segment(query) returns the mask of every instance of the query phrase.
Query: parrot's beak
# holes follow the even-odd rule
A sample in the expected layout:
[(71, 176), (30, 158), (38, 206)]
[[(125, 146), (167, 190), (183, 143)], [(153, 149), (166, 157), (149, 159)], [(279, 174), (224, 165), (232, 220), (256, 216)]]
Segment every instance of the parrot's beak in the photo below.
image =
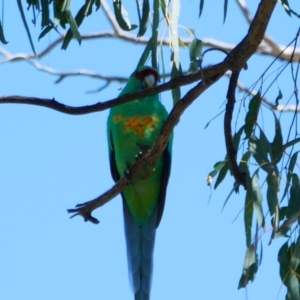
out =
[(149, 75), (144, 77), (144, 81), (146, 88), (152, 88), (155, 84), (155, 76), (151, 74)]

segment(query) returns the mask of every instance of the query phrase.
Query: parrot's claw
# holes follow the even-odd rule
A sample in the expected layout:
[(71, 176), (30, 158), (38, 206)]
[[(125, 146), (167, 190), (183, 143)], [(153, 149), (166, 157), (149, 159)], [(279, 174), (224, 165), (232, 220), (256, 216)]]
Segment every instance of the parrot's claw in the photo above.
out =
[(130, 172), (128, 168), (127, 171), (126, 169), (124, 173), (124, 177), (126, 180), (127, 184), (131, 184), (129, 183), (131, 182), (129, 178)]
[(140, 156), (141, 156), (147, 152), (151, 147), (152, 146), (145, 145), (138, 143), (136, 143), (136, 145), (139, 149), (141, 151), (137, 154)]
[(75, 213), (69, 218), (72, 218), (79, 215), (83, 217), (85, 222), (89, 221), (94, 224), (98, 224), (100, 223), (99, 220), (92, 216), (90, 212), (84, 211), (86, 210), (84, 204), (79, 204), (75, 206), (79, 208), (71, 209), (67, 209), (68, 213)]
[(136, 154), (135, 157), (136, 161), (137, 161), (143, 156), (143, 152), (139, 151), (141, 152), (138, 152), (137, 156)]

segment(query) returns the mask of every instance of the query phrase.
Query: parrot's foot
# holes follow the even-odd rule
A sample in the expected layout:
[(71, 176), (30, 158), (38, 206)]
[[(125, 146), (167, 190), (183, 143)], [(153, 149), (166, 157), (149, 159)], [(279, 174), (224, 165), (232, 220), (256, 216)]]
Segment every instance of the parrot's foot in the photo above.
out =
[(144, 153), (140, 151), (141, 152), (137, 152), (139, 153), (135, 155), (135, 158), (137, 162), (140, 158), (141, 160), (141, 156), (142, 157)]
[(140, 152), (139, 151), (138, 156), (141, 156), (145, 154), (151, 147), (152, 146), (145, 145), (138, 143), (136, 143), (136, 146), (139, 148)]
[(129, 176), (130, 178), (130, 172), (129, 167), (126, 171), (125, 169), (124, 176), (124, 177), (126, 180), (127, 185), (129, 185), (131, 182)]
[(85, 222), (89, 221), (94, 224), (98, 224), (99, 222), (99, 220), (92, 216), (91, 211), (90, 212), (88, 207), (90, 203), (91, 202), (84, 202), (86, 203), (77, 204), (75, 209), (67, 209), (68, 213), (75, 213), (69, 218), (72, 218), (76, 216), (81, 216), (83, 217)]
[[(140, 150), (140, 152), (135, 156), (136, 160), (139, 160), (150, 148), (151, 150), (151, 146), (145, 145), (138, 143), (136, 143), (136, 145)], [(142, 179), (147, 179), (152, 173), (155, 169), (155, 163), (153, 163), (153, 164), (145, 166), (144, 167), (145, 172), (143, 174)]]

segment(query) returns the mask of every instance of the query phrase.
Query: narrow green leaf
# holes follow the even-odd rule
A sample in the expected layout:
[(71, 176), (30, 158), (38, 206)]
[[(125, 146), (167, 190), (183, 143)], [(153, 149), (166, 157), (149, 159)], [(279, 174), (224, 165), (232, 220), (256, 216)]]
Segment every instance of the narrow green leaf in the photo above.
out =
[(222, 210), (223, 211), (229, 199), (235, 190), (235, 185), (230, 192), (225, 200), (223, 205)]
[[(285, 299), (294, 300), (298, 300), (299, 298), (299, 282), (297, 278), (295, 270), (299, 264), (299, 259), (294, 257), (295, 249), (296, 246), (294, 242), (289, 246), (287, 241), (280, 249), (278, 255), (278, 261), (280, 265), (280, 276), (282, 281), (287, 288), (288, 290), (288, 294), (287, 292), (288, 297)], [(298, 252), (297, 249), (296, 252)]]
[(160, 4), (163, 14), (163, 15), (165, 18), (168, 25), (168, 21), (167, 10), (165, 0), (159, 0)]
[[(70, 24), (70, 28), (73, 34), (78, 41), (79, 44), (81, 44), (81, 36), (79, 32), (77, 24), (70, 11), (67, 11), (66, 13), (66, 17), (69, 24)], [(71, 38), (70, 39), (70, 35), (69, 34), (68, 39), (65, 39), (62, 45), (62, 49), (66, 50)]]
[(203, 44), (202, 40), (196, 38), (195, 37), (189, 45), (189, 52), (190, 60), (191, 62), (200, 59), (202, 55)]
[(227, 14), (228, 4), (228, 0), (224, 0), (224, 14), (223, 23), (225, 23), (226, 18)]
[(273, 108), (277, 109), (277, 107), (279, 104), (279, 99), (280, 101), (283, 97), (281, 90), (279, 88), (278, 94), (275, 100), (275, 107)]
[[(92, 4), (92, 2), (90, 1), (86, 1), (86, 3), (81, 7), (76, 16), (75, 19), (77, 26), (77, 30), (78, 32), (78, 28), (82, 23), (85, 17), (91, 14)], [(63, 42), (62, 49), (67, 49), (68, 46), (74, 35), (72, 27), (70, 26), (69, 30), (68, 30)]]
[(300, 299), (299, 294), (299, 282), (297, 276), (296, 277), (295, 273), (290, 273), (287, 279), (287, 288), (288, 290), (289, 300), (298, 300)]
[(264, 149), (265, 154), (263, 154), (267, 157), (269, 156), (267, 155), (271, 153), (271, 144), (268, 140), (265, 134), (262, 129), (260, 129), (260, 133), (259, 142), (262, 149)]
[(101, 6), (101, 0), (95, 0), (96, 12)]
[(285, 207), (281, 207), (279, 211), (279, 221), (281, 221), (285, 219), (286, 218), (287, 206), (283, 206)]
[(43, 38), (45, 35), (53, 29), (54, 29), (54, 26), (52, 25), (50, 25), (46, 27), (40, 34), (38, 38), (39, 39)]
[(1, 23), (1, 19), (0, 21), (0, 40), (3, 44), (7, 44), (8, 43), (5, 38), (4, 35), (3, 28)]
[(158, 34), (160, 21), (160, 17), (159, 12), (160, 12), (159, 7), (159, 0), (153, 0), (153, 9), (152, 28), (152, 39), (153, 39), (151, 55), (151, 64), (153, 68), (158, 69), (158, 57), (157, 53), (158, 43)]
[(245, 200), (244, 215), (244, 220), (246, 239), (246, 243), (247, 247), (250, 247), (252, 238), (251, 227), (252, 229), (253, 213), (253, 200), (251, 194), (252, 193), (248, 190), (246, 194)]
[(226, 176), (227, 173), (229, 169), (229, 164), (227, 160), (221, 169), (220, 170), (216, 181), (215, 183), (214, 188), (215, 190), (222, 181), (223, 181)]
[(148, 42), (138, 63), (137, 68), (140, 66), (141, 66), (145, 65), (148, 59), (152, 49), (153, 45), (153, 41), (152, 37), (151, 37)]
[(191, 61), (189, 67), (188, 71), (186, 72), (189, 74), (193, 73), (198, 71), (200, 67), (200, 61), (198, 60), (193, 60), (195, 61)]
[(290, 182), (292, 177), (293, 171), (297, 161), (297, 158), (299, 151), (296, 151), (292, 156), (290, 160), (289, 166), (287, 172), (288, 172), (287, 175), (286, 183), (283, 195), (280, 202), (282, 202), (282, 201), (286, 195), (289, 187), (290, 186)]
[(49, 5), (48, 0), (41, 0), (41, 6), (42, 14), (41, 23), (41, 27), (43, 28), (49, 25), (50, 24), (49, 9)]
[(214, 170), (210, 172), (208, 176), (212, 177), (212, 178), (216, 176), (226, 163), (226, 161), (221, 161), (217, 162), (214, 166)]
[(256, 124), (257, 119), (262, 99), (260, 93), (258, 93), (254, 96), (253, 96), (249, 103), (248, 112), (246, 115), (245, 120), (245, 126), (244, 131), (245, 129), (246, 139), (247, 139), (251, 136), (253, 129)]
[(293, 173), (292, 175), (291, 182), (292, 180), (292, 185), (290, 189), (290, 197), (288, 205), (287, 212), (286, 216), (288, 220), (292, 221), (296, 219), (299, 216), (300, 212), (300, 194), (299, 187), (300, 189), (299, 182), (299, 178), (297, 174)]
[(179, 27), (182, 27), (184, 29), (188, 36), (192, 38), (196, 38), (196, 34), (194, 29), (182, 26)]
[(277, 230), (278, 231), (280, 219), (280, 208), (278, 204), (275, 208), (275, 211), (273, 216), (271, 220), (271, 223), (273, 228), (270, 241), (269, 240), (269, 245), (270, 245), (272, 240), (275, 238), (276, 234)]
[(268, 206), (270, 211), (270, 215), (273, 216), (274, 215), (279, 204), (278, 203), (279, 180), (278, 174), (274, 168), (272, 171), (271, 169), (267, 177), (267, 186), (268, 184), (267, 191), (267, 198)]
[(280, 122), (274, 113), (275, 123), (275, 134), (274, 139), (271, 145), (271, 154), (272, 162), (273, 164), (277, 164), (281, 159), (283, 154), (283, 139)]
[(280, 265), (280, 276), (282, 281), (286, 286), (286, 280), (288, 276), (290, 271), (289, 266), (289, 260), (291, 253), (290, 249), (288, 245), (288, 242), (285, 242), (278, 252), (278, 261)]
[(143, 0), (142, 16), (140, 20), (139, 27), (139, 31), (137, 37), (140, 37), (144, 35), (147, 29), (148, 24), (149, 20), (150, 7), (149, 0)]
[(24, 11), (22, 5), (21, 0), (17, 0), (18, 8), (20, 12), (23, 23), (24, 26), (30, 43), (31, 47), (32, 50), (35, 55), (36, 55), (36, 53), (32, 39), (30, 31), (25, 17)]
[(253, 204), (254, 209), (257, 215), (257, 219), (258, 223), (261, 227), (264, 227), (265, 223), (264, 218), (263, 211), (261, 203), (262, 203), (263, 199), (262, 193), (259, 184), (259, 180), (258, 173), (259, 169), (257, 169), (252, 178), (252, 184), (251, 189), (252, 187)]
[(179, 53), (178, 32), (178, 22), (180, 11), (180, 0), (172, 0), (171, 4), (170, 5), (170, 25), (169, 23), (170, 28), (171, 44), (173, 52), (172, 53), (172, 62), (173, 60), (172, 72), (174, 69), (175, 73), (181, 69), (179, 57)]
[(65, 13), (70, 10), (71, 0), (54, 0), (53, 3), (54, 11), (55, 23), (54, 21), (55, 27), (59, 22), (64, 28), (64, 24), (66, 20), (64, 20), (65, 16)]
[[(92, 6), (95, 1), (96, 0), (86, 0), (85, 3), (85, 14), (84, 12), (85, 16), (87, 16), (91, 15), (93, 11), (93, 7)], [(78, 28), (79, 26), (77, 22)], [(77, 15), (79, 13), (78, 11)], [(76, 20), (76, 17), (75, 18)]]
[(278, 0), (278, 1), (283, 7), (288, 15), (291, 17), (291, 10), (289, 5), (288, 0)]
[(114, 0), (113, 3), (114, 11), (117, 22), (121, 29), (125, 31), (130, 31), (137, 28), (139, 26), (135, 25), (131, 25), (131, 24), (128, 18), (128, 14), (124, 8), (122, 4), (121, 0)]
[(252, 135), (249, 139), (249, 150), (254, 158), (262, 169), (268, 173), (270, 165), (268, 157), (268, 149), (263, 148), (262, 145), (261, 140), (257, 138), (258, 137)]
[(184, 48), (186, 48), (186, 46), (180, 37), (178, 37), (178, 43), (179, 47)]
[[(300, 253), (300, 237), (299, 235), (295, 244), (294, 250), (292, 254), (292, 257), (298, 259), (298, 263), (299, 265)], [(296, 270), (298, 266), (298, 265), (292, 269), (295, 271), (296, 271)]]
[[(179, 68), (177, 68), (177, 65), (174, 60), (172, 63), (171, 76), (172, 79), (178, 77), (182, 76), (183, 73), (182, 72), (181, 64), (179, 62)], [(180, 87), (178, 87), (171, 90), (172, 93), (173, 103), (174, 107), (175, 105), (181, 98), (181, 92)]]
[(265, 221), (263, 213), (263, 209), (261, 203), (257, 202), (253, 202), (253, 206), (257, 216), (257, 221), (258, 225), (262, 227), (263, 229), (265, 226)]
[(204, 4), (204, 0), (200, 0), (199, 11), (199, 19), (203, 11)]
[(246, 253), (244, 261), (243, 272), (238, 285), (238, 289), (243, 288), (241, 287), (246, 287), (249, 281), (254, 281), (258, 268), (257, 257), (256, 250), (254, 245), (250, 245), (252, 246), (248, 247)]
[(252, 180), (252, 190), (254, 198), (254, 201), (261, 203), (262, 203), (263, 199), (261, 191), (259, 184), (259, 178), (258, 174), (259, 170), (258, 168), (253, 175)]

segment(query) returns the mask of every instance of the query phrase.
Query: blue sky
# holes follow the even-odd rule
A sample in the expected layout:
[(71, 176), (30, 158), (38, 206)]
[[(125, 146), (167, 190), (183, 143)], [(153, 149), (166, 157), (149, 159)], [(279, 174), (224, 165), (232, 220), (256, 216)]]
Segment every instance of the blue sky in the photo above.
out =
[[(133, 299), (128, 282), (121, 200), (119, 196), (93, 214), (102, 222), (98, 225), (86, 223), (79, 217), (70, 220), (66, 209), (96, 197), (112, 186), (113, 182), (110, 175), (106, 137), (106, 120), (108, 111), (80, 116), (70, 116), (45, 108), (26, 105), (5, 105), (0, 106), (0, 134), (1, 146), (0, 169), (0, 187), (1, 207), (0, 216), (1, 240), (0, 273), (2, 298), (7, 300), (24, 299), (38, 300), (63, 299)], [(241, 189), (239, 194), (232, 196), (222, 213), (223, 204), (232, 187), (233, 179), (228, 177), (215, 192), (206, 185), (206, 177), (216, 162), (224, 159), (225, 155), (223, 128), (223, 114), (210, 123), (209, 128), (203, 129), (209, 121), (224, 109), (228, 79), (223, 78), (196, 101), (186, 112), (175, 129), (173, 152), (173, 162), (164, 215), (157, 233), (155, 253), (152, 299), (274, 299), (285, 299), (285, 288), (280, 282), (277, 258), (278, 249), (286, 241), (280, 238), (268, 246), (271, 230), (269, 220), (261, 237), (264, 248), (263, 260), (254, 283), (238, 291), (237, 286), (241, 274), (246, 247), (243, 223), (243, 212), (238, 216), (244, 205), (245, 192)], [(97, 80), (83, 77), (66, 78), (58, 84), (53, 83), (57, 77), (38, 71), (26, 62), (0, 64), (1, 94), (53, 98), (68, 105), (81, 106), (111, 99), (117, 96), (122, 84), (114, 83), (100, 93), (90, 94), (86, 92), (98, 88), (104, 83)], [(142, 46), (110, 39), (100, 39), (91, 41), (84, 41), (80, 47), (76, 41), (72, 41), (67, 51), (56, 48), (42, 59), (42, 65), (63, 71), (79, 69), (89, 69), (102, 74), (129, 76), (136, 65), (143, 50)], [(229, 1), (227, 20), (223, 25), (223, 1), (205, 1), (203, 16), (198, 20), (198, 0), (184, 0), (179, 24), (195, 29), (198, 38), (214, 38), (224, 42), (235, 44), (247, 33), (248, 25), (234, 1)], [(16, 9), (16, 2), (5, 2), (4, 31), (9, 44), (1, 47), (12, 53), (30, 53), (31, 49)], [(278, 4), (267, 32), (278, 42), (284, 44), (292, 40), (299, 26), (299, 19), (289, 17)], [(248, 61), (248, 70), (241, 74), (241, 80), (247, 87), (255, 82), (272, 59), (267, 57), (255, 56)], [(103, 13), (99, 11), (86, 19), (80, 31), (84, 33), (111, 30)], [(285, 100), (292, 94), (290, 73), (286, 71), (266, 96), (274, 102), (280, 86)], [(30, 25), (37, 53), (58, 37), (55, 31), (38, 42), (39, 29)], [(260, 120), (273, 137), (274, 120), (269, 110), (264, 110), (263, 116)], [(220, 53), (208, 53), (204, 66), (220, 62), (224, 56)], [(181, 49), (180, 55), (184, 71), (189, 67), (188, 49)], [(162, 101), (169, 110), (172, 105), (170, 91), (162, 94)], [(287, 112), (282, 118), (283, 130), (287, 131), (292, 114)], [(135, 7), (126, 6), (133, 20), (137, 19)], [(169, 69), (169, 50), (165, 47), (166, 68)], [(253, 13), (259, 1), (251, 1), (250, 9)], [(238, 103), (243, 97), (243, 93), (237, 93)], [(296, 9), (295, 1), (288, 1)], [(79, 8), (74, 5), (73, 9), (76, 13)], [(191, 85), (182, 90), (183, 95)]]

